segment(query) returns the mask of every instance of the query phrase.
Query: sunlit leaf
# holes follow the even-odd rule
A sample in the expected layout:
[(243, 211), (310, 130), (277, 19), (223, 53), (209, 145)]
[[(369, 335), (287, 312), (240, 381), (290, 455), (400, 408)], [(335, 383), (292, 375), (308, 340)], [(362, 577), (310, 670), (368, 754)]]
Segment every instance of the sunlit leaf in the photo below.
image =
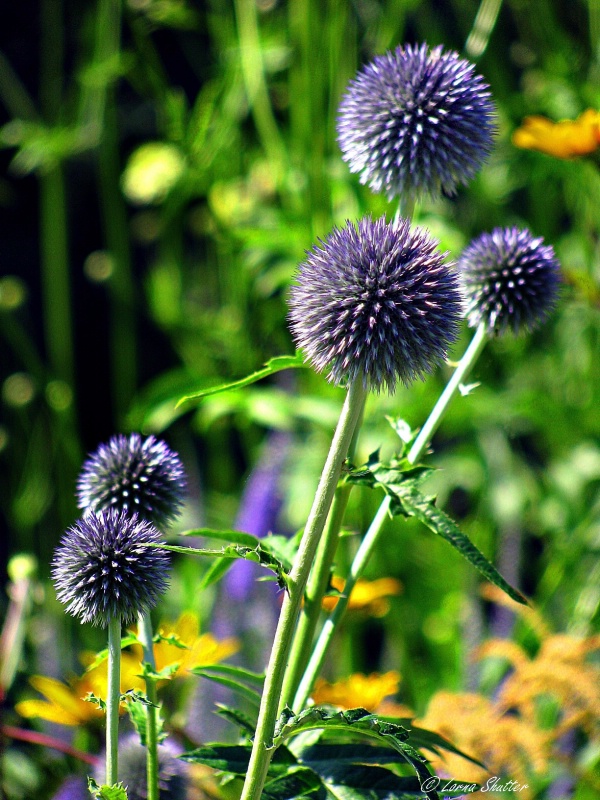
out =
[(306, 365), (301, 354), (299, 353), (293, 356), (280, 356), (273, 358), (267, 362), (263, 368), (243, 378), (236, 381), (209, 387), (195, 391), (180, 398), (177, 404), (177, 407), (185, 403), (189, 403), (192, 401), (199, 401), (208, 396), (228, 391), (245, 387), (283, 370), (293, 368), (298, 368), (305, 367)]

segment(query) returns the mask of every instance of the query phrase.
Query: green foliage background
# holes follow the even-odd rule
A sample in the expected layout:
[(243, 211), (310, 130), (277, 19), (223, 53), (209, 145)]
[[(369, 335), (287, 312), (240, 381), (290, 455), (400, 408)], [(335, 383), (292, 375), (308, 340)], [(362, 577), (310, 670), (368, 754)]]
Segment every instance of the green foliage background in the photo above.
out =
[[(0, 291), (2, 395), (0, 414), (1, 512), (6, 531), (0, 550), (4, 560), (22, 550), (36, 555), (44, 584), (51, 555), (63, 530), (77, 515), (72, 493), (83, 456), (118, 430), (158, 432), (182, 453), (191, 475), (190, 512), (182, 526), (232, 527), (244, 482), (270, 429), (293, 433), (282, 524), (290, 532), (303, 524), (342, 394), (308, 370), (175, 410), (175, 401), (188, 391), (250, 373), (274, 356), (294, 352), (286, 324), (286, 291), (304, 251), (336, 225), (367, 213), (392, 215), (395, 209), (360, 185), (342, 161), (335, 139), (335, 116), (340, 95), (361, 64), (398, 43), (424, 41), (463, 51), (480, 4), (472, 0), (287, 0), (208, 0), (202, 3), (167, 0), (75, 2), (44, 0), (8, 12), (0, 64), (2, 171), (0, 178), (4, 250)], [(554, 245), (565, 273), (560, 306), (547, 325), (530, 337), (490, 342), (471, 377), (482, 385), (454, 403), (434, 441), (432, 462), (440, 468), (430, 489), (510, 581), (532, 596), (554, 629), (585, 635), (598, 630), (600, 525), (600, 279), (598, 234), (600, 179), (596, 157), (565, 161), (513, 148), (509, 136), (527, 113), (573, 118), (588, 107), (599, 108), (600, 7), (594, 1), (508, 0), (502, 4), (486, 50), (476, 58), (498, 105), (499, 133), (495, 153), (475, 181), (455, 199), (423, 204), (419, 217), (454, 257), (473, 235), (496, 226), (525, 225)], [(478, 576), (421, 526), (393, 521), (369, 572), (399, 576), (405, 589), (384, 621), (353, 622), (330, 675), (394, 667), (403, 673), (401, 700), (421, 712), (435, 688), (474, 687), (481, 678), (466, 656), (488, 627), (489, 608), (478, 599)], [(396, 441), (383, 415), (401, 416), (418, 428), (450, 374), (449, 366), (422, 384), (370, 400), (359, 453), (363, 458), (378, 447), (391, 454)], [(147, 202), (132, 202), (123, 191), (123, 177), (138, 148), (149, 142), (167, 144), (180, 172), (169, 190)], [(198, 597), (195, 587), (205, 566), (181, 561), (169, 609), (195, 608), (208, 628), (211, 593)], [(48, 588), (45, 608), (34, 613), (57, 629), (71, 650), (95, 644), (94, 634), (67, 625)], [(353, 493), (348, 528), (364, 531), (380, 499), (362, 490)], [(44, 671), (31, 634), (13, 698), (25, 687), (27, 673)], [(458, 360), (469, 338), (466, 332), (452, 355)], [(73, 667), (72, 656), (63, 656), (64, 672)]]

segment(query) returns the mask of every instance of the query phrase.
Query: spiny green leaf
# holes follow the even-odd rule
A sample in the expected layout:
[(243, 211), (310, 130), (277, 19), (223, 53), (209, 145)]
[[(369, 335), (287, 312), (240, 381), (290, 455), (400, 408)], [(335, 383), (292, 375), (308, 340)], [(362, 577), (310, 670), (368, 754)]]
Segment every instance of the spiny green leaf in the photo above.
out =
[(376, 766), (398, 763), (399, 759), (398, 754), (388, 746), (378, 746), (364, 743), (358, 744), (319, 744), (312, 744), (304, 749), (295, 750), (298, 760), (321, 774), (327, 773), (335, 766), (358, 764)]
[(306, 767), (297, 767), (285, 774), (272, 780), (265, 784), (261, 796), (262, 800), (295, 800), (299, 798), (309, 798), (313, 800), (327, 800), (327, 790), (319, 776)]
[(243, 545), (229, 545), (220, 549), (197, 548), (163, 544), (151, 545), (147, 546), (179, 553), (204, 557), (214, 557), (232, 559), (243, 559), (252, 561), (272, 571), (276, 576), (278, 586), (282, 589), (288, 589), (288, 575), (285, 566), (259, 542), (255, 547), (251, 547)]
[[(327, 706), (315, 706), (304, 710), (296, 715), (288, 708), (283, 709), (275, 729), (273, 747), (277, 747), (285, 738), (317, 728), (323, 729), (327, 731), (335, 729), (358, 734), (377, 739), (395, 749), (400, 755), (415, 771), (421, 783), (431, 776), (426, 765), (428, 761), (406, 741), (409, 737), (409, 731), (404, 727), (381, 718), (361, 708), (344, 711), (337, 711)], [(437, 792), (425, 792), (431, 800), (438, 800)]]
[(238, 710), (220, 703), (216, 703), (217, 708), (215, 713), (221, 716), (241, 729), (241, 731), (251, 737), (254, 735), (257, 724), (258, 716), (257, 712), (253, 717)]
[[(252, 748), (251, 744), (245, 745), (232, 745), (215, 743), (200, 747), (181, 755), (183, 760), (208, 766), (225, 773), (244, 776), (247, 772)], [(297, 764), (295, 757), (287, 748), (282, 746), (274, 753), (268, 772), (273, 775), (281, 774), (289, 770), (290, 766)]]
[(496, 569), (461, 530), (451, 518), (435, 506), (435, 498), (425, 496), (413, 487), (404, 489), (400, 488), (397, 494), (398, 501), (402, 508), (402, 513), (416, 517), (431, 530), (450, 543), (454, 548), (492, 583), (502, 590), (516, 602), (527, 605), (528, 601), (520, 592), (505, 581)]
[(88, 789), (90, 793), (95, 800), (128, 800), (127, 792), (122, 783), (111, 786), (97, 784), (95, 780), (88, 777)]
[(199, 667), (196, 667), (189, 671), (226, 687), (242, 696), (256, 707), (260, 706), (260, 693), (243, 683), (223, 675), (215, 674), (207, 669)]
[(211, 565), (200, 582), (200, 588), (203, 589), (215, 584), (222, 579), (232, 566), (234, 562), (232, 559), (216, 559)]
[(205, 675), (212, 674), (223, 675), (244, 684), (248, 684), (256, 689), (257, 693), (261, 693), (264, 685), (264, 674), (254, 672), (245, 668), (231, 665), (221, 664), (214, 664), (204, 665), (200, 664), (191, 670), (195, 674), (200, 674)]
[(410, 743), (417, 749), (425, 748), (437, 754), (442, 750), (446, 750), (464, 758), (484, 769), (486, 768), (484, 764), (473, 757), (462, 751), (438, 733), (414, 726), (410, 718), (402, 718), (384, 717), (387, 719), (408, 728), (410, 732)]
[(200, 390), (182, 397), (178, 402), (176, 407), (192, 401), (199, 401), (208, 396), (236, 389), (243, 388), (280, 371), (292, 368), (301, 368), (306, 366), (301, 353), (291, 356), (280, 356), (270, 359), (263, 368), (242, 379), (232, 382), (204, 388)]
[(150, 701), (145, 693), (135, 689), (130, 689), (120, 695), (120, 702), (128, 704), (140, 704), (146, 707), (150, 706), (159, 707)]
[[(86, 668), (86, 673), (96, 668), (108, 659), (108, 648), (98, 652), (93, 660)], [(134, 633), (128, 632), (121, 640), (121, 649), (139, 643), (139, 639)]]
[(187, 537), (202, 537), (224, 541), (230, 544), (244, 545), (250, 547), (254, 547), (262, 541), (252, 534), (241, 531), (233, 530), (220, 530), (209, 528), (198, 528), (185, 531), (179, 535)]
[(419, 781), (417, 777), (399, 777), (387, 769), (358, 765), (332, 765), (329, 771), (321, 776), (331, 796), (339, 800), (413, 800), (417, 798), (423, 798), (424, 794)]
[(88, 692), (83, 698), (84, 702), (89, 702), (96, 705), (101, 711), (106, 711), (106, 702), (101, 698), (97, 696), (92, 692)]
[(275, 728), (273, 746), (278, 746), (285, 738), (296, 735), (307, 730), (318, 729), (341, 729), (347, 731), (351, 728), (353, 732), (375, 737), (388, 737), (390, 742), (395, 741), (401, 742), (408, 739), (409, 733), (404, 727), (381, 719), (375, 715), (361, 708), (344, 711), (337, 711), (331, 707), (325, 706), (312, 706), (295, 715), (288, 707), (283, 710)]
[(373, 488), (382, 487), (387, 494), (396, 495), (400, 488), (406, 486), (417, 486), (434, 472), (432, 468), (424, 465), (412, 464), (405, 458), (393, 458), (389, 464), (379, 461), (379, 451), (375, 451), (369, 457), (365, 465), (357, 468), (351, 468), (345, 476), (345, 480), (351, 483), (365, 485)]

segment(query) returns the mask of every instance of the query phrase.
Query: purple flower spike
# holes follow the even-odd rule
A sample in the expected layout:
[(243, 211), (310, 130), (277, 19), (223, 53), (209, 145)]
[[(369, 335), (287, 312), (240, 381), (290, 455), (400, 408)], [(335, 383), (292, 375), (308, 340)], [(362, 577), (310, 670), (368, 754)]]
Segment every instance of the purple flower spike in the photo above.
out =
[(317, 371), (329, 370), (329, 379), (336, 384), (359, 379), (369, 388), (379, 391), (385, 387), (393, 393), (398, 380), (406, 384), (429, 373), (437, 363), (445, 359), (448, 345), (456, 339), (461, 309), (461, 297), (456, 276), (446, 264), (437, 244), (423, 229), (412, 228), (406, 219), (389, 225), (383, 217), (375, 221), (367, 217), (360, 220), (357, 227), (348, 221), (343, 229), (334, 229), (327, 239), (308, 253), (306, 261), (300, 265), (290, 299), (290, 315), (291, 329), (297, 345), (304, 350)]
[(66, 605), (67, 612), (84, 622), (106, 627), (111, 619), (119, 618), (123, 624), (131, 623), (140, 612), (146, 612), (156, 605), (158, 597), (167, 589), (170, 558), (166, 551), (148, 545), (161, 544), (161, 535), (155, 527), (135, 514), (112, 509), (97, 513), (88, 513), (67, 531), (55, 552), (52, 564), (52, 577), (59, 601)]
[(556, 304), (560, 282), (560, 267), (552, 247), (543, 243), (543, 239), (534, 237), (528, 230), (520, 230), (514, 227), (505, 229), (497, 228), (476, 238), (465, 248), (458, 262), (467, 303), (466, 314), (470, 327), (477, 327), (481, 323), (485, 324), (489, 333), (502, 333), (509, 327), (516, 334), (523, 330), (532, 330), (542, 322)]
[(77, 484), (77, 494), (79, 507), (86, 510), (98, 511), (110, 508), (135, 512), (161, 529), (166, 526), (180, 513), (186, 484), (184, 468), (180, 459), (165, 443), (152, 436), (145, 438), (135, 433), (128, 436), (118, 435), (102, 446), (85, 462)]
[(424, 44), (419, 47), (408, 45), (377, 57), (362, 69), (351, 83), (340, 104), (337, 127), (339, 145), (351, 171), (360, 174), (360, 180), (375, 192), (384, 192), (390, 200), (396, 196), (453, 195), (458, 185), (469, 183), (491, 151), (495, 127), (495, 111), (487, 85), (474, 71), (474, 66), (454, 52), (444, 52), (440, 46), (430, 49)]

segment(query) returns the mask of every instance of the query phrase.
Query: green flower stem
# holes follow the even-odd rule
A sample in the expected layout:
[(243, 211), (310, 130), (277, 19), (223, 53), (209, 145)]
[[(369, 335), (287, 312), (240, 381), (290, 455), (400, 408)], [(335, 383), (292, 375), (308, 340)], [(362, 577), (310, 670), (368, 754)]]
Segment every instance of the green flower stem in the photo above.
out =
[(486, 327), (482, 322), (477, 329), (470, 343), (443, 392), (418, 435), (409, 452), (408, 459), (410, 463), (415, 463), (421, 456), (430, 442), (441, 421), (441, 420), (457, 390), (470, 371), (483, 349), (487, 340)]
[(388, 517), (390, 498), (386, 496), (379, 508), (370, 526), (361, 543), (353, 561), (345, 583), (344, 592), (339, 598), (335, 608), (325, 622), (311, 656), (309, 663), (301, 681), (291, 708), (297, 713), (305, 707), (313, 687), (314, 683), (320, 672), (328, 649), (334, 634), (345, 612), (351, 592), (366, 565), (385, 522)]
[[(316, 627), (321, 613), (322, 601), (329, 585), (331, 570), (338, 544), (340, 530), (352, 487), (348, 482), (337, 486), (325, 529), (317, 550), (314, 568), (310, 572), (305, 595), (305, 602), (301, 612), (291, 651), (288, 668), (286, 672), (282, 693), (282, 704), (290, 704), (293, 698), (309, 659)], [(364, 408), (364, 404), (347, 455), (348, 459), (353, 459)]]
[(111, 786), (118, 782), (118, 726), (120, 699), (120, 672), (121, 650), (121, 625), (120, 618), (115, 618), (110, 620), (108, 627), (108, 691), (106, 713), (106, 784)]
[(272, 742), (276, 720), (280, 707), (280, 697), (292, 642), (309, 574), (326, 521), (347, 452), (363, 408), (366, 392), (361, 380), (356, 380), (350, 385), (315, 496), (296, 558), (289, 576), (288, 589), (284, 599), (266, 675), (256, 731), (247, 775), (240, 800), (260, 800), (273, 751), (268, 749)]
[[(344, 594), (340, 596), (335, 608), (325, 622), (315, 646), (293, 702), (292, 709), (297, 713), (305, 707), (316, 679), (321, 671), (325, 657), (335, 632), (346, 610), (349, 598), (375, 547), (389, 513), (391, 498), (387, 495), (382, 502), (353, 560), (344, 588)], [(410, 463), (415, 463), (421, 456), (427, 447), (459, 385), (465, 378), (480, 354), (487, 340), (485, 325), (481, 324), (476, 331), (472, 340), (451, 378), (410, 450), (407, 458)]]
[(502, 4), (502, 0), (482, 0), (471, 31), (465, 45), (465, 52), (469, 59), (474, 60), (480, 57), (484, 52), (488, 44), (499, 15)]
[[(147, 800), (158, 800), (158, 753), (157, 696), (156, 679), (148, 675), (145, 679), (147, 698), (150, 704), (146, 706), (146, 737), (147, 779)], [(153, 672), (157, 669), (153, 649), (153, 635), (150, 615), (140, 613), (138, 617), (138, 639), (142, 645), (144, 662), (149, 665)]]

